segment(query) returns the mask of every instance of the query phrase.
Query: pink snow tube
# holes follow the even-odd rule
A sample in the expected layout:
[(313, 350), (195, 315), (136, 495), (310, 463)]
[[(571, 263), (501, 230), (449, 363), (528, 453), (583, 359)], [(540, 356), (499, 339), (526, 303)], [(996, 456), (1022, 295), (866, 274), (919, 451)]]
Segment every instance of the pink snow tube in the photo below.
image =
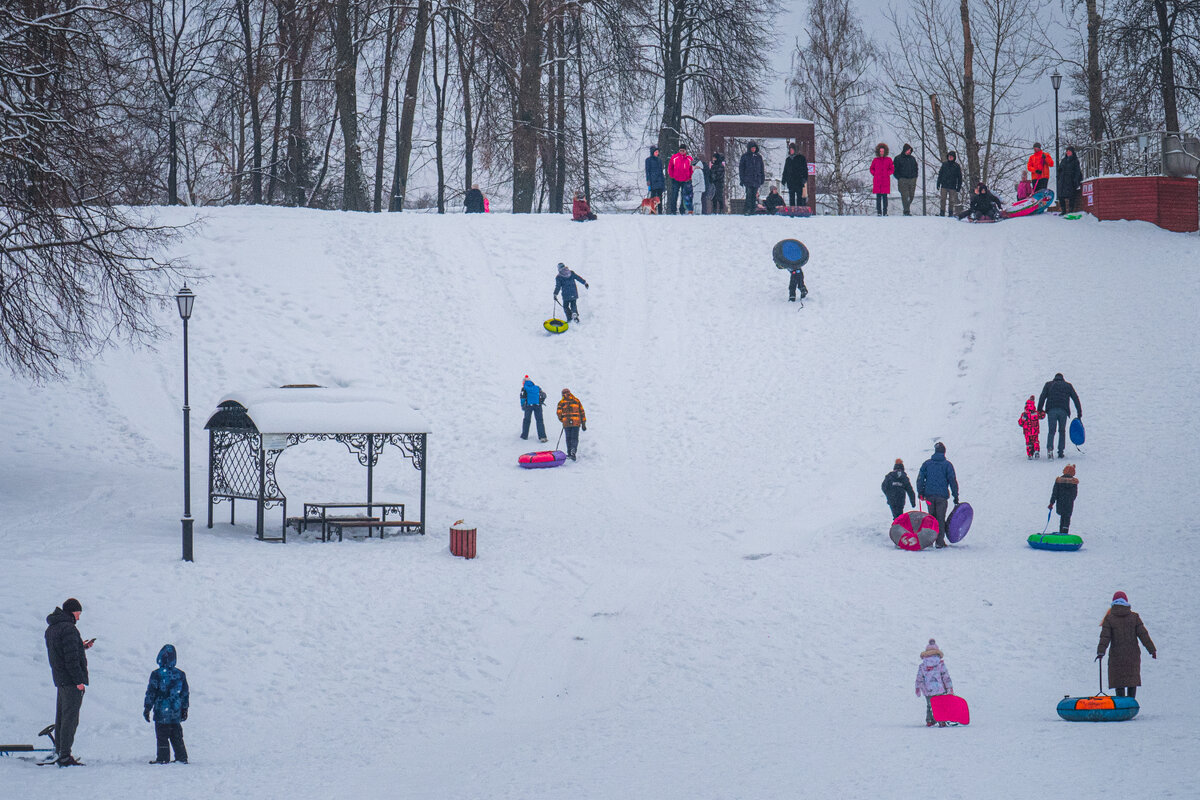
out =
[(551, 468), (560, 466), (566, 461), (566, 454), (558, 450), (552, 451), (540, 451), (527, 453), (520, 456), (518, 460), (519, 465), (524, 468), (529, 469)]
[(938, 525), (936, 519), (930, 514), (917, 510), (912, 510), (899, 516), (893, 521), (889, 534), (896, 546), (904, 550), (917, 551), (930, 547), (935, 541), (938, 531)]

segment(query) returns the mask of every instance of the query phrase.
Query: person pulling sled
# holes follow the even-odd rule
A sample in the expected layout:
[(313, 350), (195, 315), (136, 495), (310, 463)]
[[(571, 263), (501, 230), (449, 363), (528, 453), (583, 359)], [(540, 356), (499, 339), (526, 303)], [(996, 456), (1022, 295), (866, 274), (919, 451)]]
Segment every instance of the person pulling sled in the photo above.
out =
[(1053, 509), (1057, 503), (1060, 519), (1059, 534), (1068, 534), (1074, 504), (1078, 491), (1078, 480), (1075, 476), (1076, 470), (1075, 466), (1069, 464), (1064, 467), (1063, 472), (1055, 481), (1048, 509)]
[(894, 463), (893, 469), (884, 477), (881, 487), (891, 511), (891, 517), (893, 521), (903, 513), (905, 496), (907, 496), (910, 506), (916, 508), (916, 496), (911, 482), (906, 473), (903, 461), (897, 457)]
[(567, 445), (567, 457), (573, 461), (576, 460), (580, 429), (586, 431), (586, 415), (582, 404), (578, 398), (571, 393), (569, 389), (565, 388), (562, 391), (562, 397), (557, 406), (557, 415), (564, 428)]
[[(944, 657), (935, 640), (931, 638), (926, 648), (920, 655), (921, 662), (918, 667), (918, 671), (915, 683), (915, 692), (918, 697), (925, 696), (927, 710), (926, 726), (931, 727), (935, 725), (930, 697), (935, 695), (954, 694), (953, 685), (944, 661)], [(947, 722), (937, 722), (938, 727), (947, 727)]]
[(584, 284), (585, 288), (590, 288), (587, 281), (560, 262), (558, 266), (554, 296), (558, 297), (561, 291), (563, 310), (568, 322), (573, 321), (578, 322), (579, 318), (577, 306), (578, 292), (576, 282)]

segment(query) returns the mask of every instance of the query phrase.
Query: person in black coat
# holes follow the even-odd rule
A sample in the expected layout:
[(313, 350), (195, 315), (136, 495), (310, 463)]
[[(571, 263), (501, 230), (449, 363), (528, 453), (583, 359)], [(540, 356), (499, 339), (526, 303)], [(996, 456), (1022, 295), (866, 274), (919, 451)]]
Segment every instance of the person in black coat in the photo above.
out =
[(724, 185), (726, 174), (726, 168), (723, 155), (716, 151), (712, 157), (710, 171), (707, 177), (711, 177), (713, 192), (711, 203), (711, 213), (725, 213)]
[(1046, 445), (1047, 459), (1053, 458), (1054, 449), (1053, 445), (1056, 428), (1058, 432), (1058, 443), (1057, 454), (1060, 459), (1064, 457), (1065, 438), (1068, 420), (1070, 416), (1070, 401), (1074, 402), (1078, 418), (1082, 419), (1082, 411), (1079, 397), (1072, 385), (1066, 381), (1062, 373), (1056, 373), (1053, 379), (1045, 384), (1038, 400), (1038, 411), (1046, 413), (1048, 433)]
[(948, 151), (947, 158), (940, 168), (937, 181), (937, 188), (940, 194), (940, 209), (939, 216), (953, 215), (957, 213), (962, 185), (962, 173), (961, 168), (956, 159), (956, 151)]
[(1078, 481), (1075, 476), (1076, 470), (1074, 465), (1067, 465), (1064, 469), (1062, 475), (1056, 479), (1052, 492), (1048, 509), (1053, 509), (1057, 503), (1060, 519), (1059, 534), (1068, 534), (1074, 504), (1078, 491)]
[(56, 763), (63, 767), (80, 764), (71, 754), (85, 688), (89, 682), (86, 652), (94, 643), (94, 639), (84, 642), (75, 625), (81, 615), (81, 604), (76, 598), (69, 598), (46, 618), (48, 626), (45, 632), (45, 640), (53, 681), (57, 689), (56, 717), (55, 721)]
[(973, 220), (988, 218), (994, 220), (1000, 219), (1002, 212), (1002, 203), (998, 197), (991, 193), (985, 184), (980, 183), (972, 193), (968, 207), (958, 215), (959, 220), (969, 217)]
[(466, 193), (464, 201), (465, 209), (466, 213), (485, 213), (484, 197), (477, 184), (473, 184), (470, 190)]
[(648, 190), (648, 196), (661, 200), (665, 187), (664, 166), (659, 155), (659, 147), (650, 147), (650, 156), (645, 159), (645, 174)]
[(782, 174), (782, 183), (786, 186), (788, 193), (788, 206), (805, 205), (805, 187), (808, 176), (808, 163), (806, 157), (799, 152), (795, 143), (790, 143)]
[(739, 182), (745, 189), (746, 195), (743, 213), (749, 215), (756, 213), (758, 201), (757, 196), (759, 190), (765, 181), (765, 167), (756, 142), (750, 142), (747, 147), (739, 162)]
[(919, 168), (917, 160), (913, 155), (913, 148), (907, 143), (902, 146), (901, 154), (893, 159), (894, 174), (903, 205), (903, 216), (911, 215), (911, 206), (915, 193), (916, 184), (919, 173)]
[(912, 484), (906, 473), (903, 461), (897, 458), (891, 471), (884, 477), (881, 487), (890, 509), (893, 521), (903, 513), (905, 496), (907, 496), (910, 505), (914, 508), (916, 507), (916, 498)]
[(1058, 193), (1061, 211), (1065, 214), (1079, 209), (1079, 198), (1082, 186), (1082, 172), (1080, 163), (1073, 146), (1069, 146), (1065, 149), (1065, 153), (1058, 165), (1057, 178)]

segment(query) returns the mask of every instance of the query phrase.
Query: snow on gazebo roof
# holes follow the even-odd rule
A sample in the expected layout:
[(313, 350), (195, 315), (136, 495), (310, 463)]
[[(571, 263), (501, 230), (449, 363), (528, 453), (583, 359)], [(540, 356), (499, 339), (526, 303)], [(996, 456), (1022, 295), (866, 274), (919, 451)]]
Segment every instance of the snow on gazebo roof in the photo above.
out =
[[(378, 389), (307, 387), (281, 387), (230, 393), (220, 400), (218, 411), (209, 419), (206, 427), (246, 427), (244, 419), (238, 425), (232, 416), (245, 417), (260, 434), (303, 434), (428, 433), (431, 427), (421, 414), (398, 400), (394, 393)], [(244, 414), (230, 414), (237, 409), (228, 404), (236, 404), (244, 410)]]
[(751, 115), (714, 115), (705, 120), (704, 124), (715, 123), (777, 124), (793, 125), (798, 124), (804, 124), (811, 125), (816, 124), (809, 120), (801, 118), (778, 117)]

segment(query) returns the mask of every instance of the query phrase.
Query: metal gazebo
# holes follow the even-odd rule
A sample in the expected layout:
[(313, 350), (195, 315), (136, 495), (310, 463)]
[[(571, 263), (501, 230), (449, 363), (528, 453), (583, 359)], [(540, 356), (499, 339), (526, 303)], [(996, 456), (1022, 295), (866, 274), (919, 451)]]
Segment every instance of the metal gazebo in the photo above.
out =
[[(366, 497), (369, 504), (373, 499), (374, 469), (386, 444), (398, 448), (420, 474), (420, 534), (426, 531), (426, 458), (429, 427), (419, 413), (397, 402), (392, 393), (377, 390), (292, 386), (233, 393), (224, 397), (204, 427), (209, 431), (208, 529), (213, 527), (213, 505), (226, 501), (230, 502), (230, 524), (235, 522), (235, 504), (238, 499), (254, 501), (256, 508), (256, 536), (262, 541), (286, 541), (287, 499), (277, 483), (275, 465), (282, 452), (290, 447), (310, 441), (332, 440), (342, 443), (366, 470)], [(264, 515), (267, 508), (282, 507), (283, 531), (279, 537), (264, 536)]]

